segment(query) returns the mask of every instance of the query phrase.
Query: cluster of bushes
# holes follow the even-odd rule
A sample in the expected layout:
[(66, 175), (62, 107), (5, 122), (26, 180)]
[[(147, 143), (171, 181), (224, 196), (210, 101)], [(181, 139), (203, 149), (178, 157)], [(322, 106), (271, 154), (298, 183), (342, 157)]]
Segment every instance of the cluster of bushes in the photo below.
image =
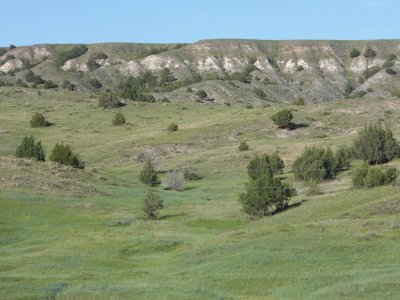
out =
[(397, 179), (397, 173), (396, 168), (385, 168), (387, 169), (372, 167), (367, 164), (368, 163), (364, 163), (357, 168), (356, 168), (353, 174), (352, 178), (352, 182), (354, 187), (359, 188), (365, 187), (370, 188), (389, 184), (393, 182)]
[(376, 56), (377, 54), (375, 50), (374, 50), (370, 47), (366, 48), (366, 49), (363, 54), (364, 57), (368, 58), (372, 58)]
[(333, 179), (339, 171), (349, 168), (350, 164), (350, 155), (348, 150), (342, 148), (336, 151), (335, 153), (329, 148), (307, 147), (304, 151), (293, 163), (292, 167), (295, 178), (301, 180), (308, 182), (312, 180), (319, 182), (325, 180)]
[(157, 84), (157, 77), (150, 71), (145, 71), (137, 77), (131, 76), (127, 78), (122, 82), (120, 84), (118, 88), (118, 95), (125, 99), (129, 99), (133, 101), (146, 102), (155, 102), (155, 98), (151, 95), (146, 93), (153, 89)]
[(245, 83), (249, 83), (251, 80), (251, 72), (252, 72), (257, 69), (254, 65), (251, 64), (247, 64), (243, 71), (225, 75), (225, 80), (236, 80)]
[(57, 143), (54, 147), (49, 158), (49, 160), (65, 165), (71, 166), (77, 168), (83, 169), (85, 166), (84, 162), (80, 159), (79, 155), (75, 154), (72, 150), (69, 145), (65, 145), (62, 143)]
[(29, 70), (25, 72), (24, 77), (26, 81), (27, 82), (31, 82), (35, 85), (37, 86), (38, 85), (46, 83), (44, 82), (46, 81), (42, 79), (41, 76), (37, 75), (36, 76), (32, 70)]
[(72, 49), (56, 53), (54, 57), (54, 62), (59, 66), (63, 65), (68, 60), (76, 58), (82, 55), (87, 52), (88, 48), (84, 45), (76, 45), (78, 46), (74, 46)]
[(159, 84), (161, 85), (165, 85), (176, 80), (169, 68), (164, 67), (160, 72), (159, 75)]
[(48, 80), (44, 82), (43, 88), (46, 89), (50, 89), (57, 88), (58, 86), (58, 85), (54, 83), (50, 80)]
[[(57, 143), (52, 150), (49, 160), (56, 162), (61, 164), (83, 169), (85, 165), (83, 161), (79, 157), (79, 156), (72, 151), (69, 145), (59, 144)], [(45, 152), (40, 141), (35, 142), (33, 136), (25, 136), (22, 141), (20, 145), (17, 147), (15, 155), (20, 158), (33, 158), (39, 161), (45, 161)]]
[(288, 204), (290, 198), (296, 195), (296, 190), (287, 183), (282, 182), (282, 179), (275, 176), (281, 172), (284, 166), (283, 162), (277, 154), (273, 156), (264, 155), (262, 156), (257, 156), (249, 162), (248, 169), (249, 180), (245, 187), (246, 191), (239, 196), (239, 200), (242, 205), (244, 212), (253, 217), (260, 216), (265, 216), (271, 213), (271, 212), (283, 210)]
[(15, 155), (20, 158), (34, 158), (39, 161), (45, 161), (45, 153), (42, 146), (41, 141), (39, 141), (35, 142), (33, 136), (27, 137), (29, 136), (25, 136), (22, 141), (20, 145), (17, 147)]

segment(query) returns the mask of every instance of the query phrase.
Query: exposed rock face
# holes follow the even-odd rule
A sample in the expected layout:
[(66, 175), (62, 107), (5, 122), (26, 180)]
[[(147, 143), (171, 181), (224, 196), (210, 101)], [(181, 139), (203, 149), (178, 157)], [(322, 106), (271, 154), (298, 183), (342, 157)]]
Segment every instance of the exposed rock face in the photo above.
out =
[[(15, 48), (0, 56), (0, 71), (5, 73), (33, 66), (35, 71), (44, 76), (43, 78), (60, 84), (64, 79), (73, 80), (78, 85), (85, 86), (85, 78), (94, 77), (100, 80), (105, 88), (111, 87), (127, 76), (137, 76), (146, 69), (157, 75), (164, 68), (169, 68), (177, 80), (189, 79), (199, 75), (207, 79), (201, 83), (215, 103), (222, 103), (233, 98), (240, 102), (250, 98), (249, 94), (256, 87), (262, 89), (266, 94), (269, 101), (290, 101), (299, 96), (304, 97), (309, 102), (333, 101), (348, 96), (347, 88), (350, 82), (355, 91), (367, 91), (372, 94), (374, 90), (386, 88), (386, 92), (394, 88), (400, 89), (400, 41), (262, 41), (240, 40), (206, 40), (180, 47), (160, 45), (114, 44), (102, 44), (88, 45), (88, 51), (79, 57), (69, 60), (59, 67), (52, 63), (52, 59), (56, 52), (56, 46), (42, 45)], [(235, 80), (228, 82), (229, 74), (242, 72), (246, 70), (252, 70), (246, 82)], [(350, 57), (351, 49), (356, 48), (363, 54), (369, 46), (378, 54), (374, 57), (366, 57), (362, 54), (355, 58)], [(97, 69), (88, 69), (91, 63), (90, 58), (97, 54), (105, 54), (103, 58), (96, 59)], [(384, 69), (389, 63), (397, 74), (387, 74)], [(59, 78), (47, 78), (48, 74), (56, 74)], [(177, 92), (170, 97), (178, 98), (182, 95)], [(395, 58), (390, 63), (387, 59), (395, 54)], [(186, 99), (195, 100), (193, 96), (185, 95)], [(218, 82), (213, 82), (217, 78), (222, 79)], [(153, 52), (157, 47), (162, 50)], [(87, 73), (85, 77), (78, 74)], [(157, 53), (149, 55), (145, 53)], [(52, 72), (47, 72), (51, 68)], [(253, 67), (249, 68), (250, 63)]]

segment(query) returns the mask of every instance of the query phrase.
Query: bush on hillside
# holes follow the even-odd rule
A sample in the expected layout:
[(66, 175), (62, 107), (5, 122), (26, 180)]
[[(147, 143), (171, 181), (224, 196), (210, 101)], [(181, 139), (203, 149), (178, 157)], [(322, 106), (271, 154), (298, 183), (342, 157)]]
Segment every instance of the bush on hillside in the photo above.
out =
[(184, 169), (184, 179), (187, 180), (192, 181), (196, 180), (200, 180), (202, 178), (201, 175), (198, 174), (196, 169), (190, 166), (188, 166), (188, 167)]
[(293, 105), (300, 106), (306, 105), (305, 104), (305, 99), (302, 97), (298, 97), (297, 99), (293, 101)]
[(33, 82), (33, 81), (35, 77), (35, 75), (33, 71), (31, 70), (29, 70), (25, 72), (24, 77), (27, 82)]
[(16, 157), (23, 158), (23, 157), (28, 158), (34, 158), (39, 161), (45, 161), (45, 153), (42, 147), (41, 141), (39, 141), (35, 142), (33, 136), (27, 137), (29, 136), (25, 136), (22, 141), (21, 144), (17, 147), (16, 152)]
[(287, 128), (289, 128), (291, 124), (291, 120), (293, 119), (293, 115), (290, 109), (284, 109), (280, 111), (271, 116), (271, 118), (275, 125), (282, 129)]
[(88, 48), (86, 46), (82, 45), (76, 45), (78, 46), (74, 46), (72, 49), (56, 53), (54, 57), (54, 62), (59, 66), (63, 65), (68, 60), (76, 58), (82, 55), (87, 52)]
[(20, 79), (18, 79), (15, 84), (17, 87), (21, 87), (26, 88), (29, 86)]
[(164, 67), (160, 72), (159, 75), (159, 84), (162, 85), (163, 85), (176, 80), (176, 79), (173, 75), (173, 74), (170, 70), (170, 69)]
[(48, 80), (44, 82), (44, 84), (43, 88), (46, 89), (50, 89), (57, 88), (58, 86), (50, 80)]
[(89, 80), (89, 84), (94, 88), (96, 89), (100, 89), (102, 87), (102, 83), (98, 80), (94, 78), (93, 78)]
[(140, 182), (141, 182), (152, 187), (156, 187), (161, 183), (158, 174), (153, 165), (150, 159), (148, 159), (144, 164), (139, 176)]
[(105, 93), (107, 94), (103, 94), (99, 99), (98, 106), (104, 108), (118, 108), (118, 107), (122, 106), (122, 104), (118, 98), (118, 97), (110, 93)]
[(347, 153), (343, 150), (339, 150), (334, 154), (330, 148), (307, 147), (301, 155), (293, 162), (292, 169), (296, 179), (308, 182), (312, 180), (319, 182), (326, 180), (333, 179), (339, 171), (349, 168), (349, 161)]
[(254, 88), (253, 91), (256, 96), (261, 99), (265, 99), (266, 98), (266, 94), (262, 89), (258, 88)]
[(62, 88), (65, 89), (69, 90), (70, 91), (74, 91), (76, 88), (77, 87), (68, 80), (64, 80), (62, 84)]
[(104, 60), (108, 58), (108, 56), (104, 53), (97, 53), (93, 55), (88, 59), (87, 65), (90, 71), (96, 70), (97, 69), (101, 66), (98, 61), (100, 60)]
[(78, 168), (83, 169), (85, 166), (84, 162), (80, 159), (79, 155), (75, 154), (71, 149), (69, 145), (65, 145), (62, 143), (57, 143), (52, 150), (49, 160), (52, 161), (59, 163), (63, 165), (71, 166), (75, 168)]
[(368, 58), (372, 58), (376, 56), (378, 54), (370, 47), (368, 47), (365, 51), (363, 55), (364, 57)]
[(167, 129), (169, 132), (174, 132), (178, 131), (178, 125), (174, 123), (173, 123), (169, 124), (169, 125)]
[(40, 77), (42, 76), (36, 75), (35, 75), (32, 82), (37, 85), (45, 83), (45, 81)]
[(122, 113), (118, 112), (114, 115), (114, 116), (112, 120), (112, 125), (115, 126), (119, 126), (125, 124), (126, 121), (124, 115)]
[(181, 191), (183, 190), (184, 182), (184, 176), (176, 171), (176, 170), (169, 172), (166, 182), (166, 189), (169, 190)]
[(385, 70), (387, 74), (392, 75), (398, 74), (397, 73), (394, 69), (390, 68), (386, 68)]
[(355, 188), (368, 187), (370, 188), (389, 184), (393, 182), (397, 179), (397, 172), (396, 168), (386, 168), (386, 169), (374, 167), (369, 166), (367, 163), (363, 163), (363, 164), (356, 168), (352, 176), (352, 183)]
[(379, 124), (374, 124), (367, 126), (359, 132), (353, 143), (353, 152), (355, 158), (362, 159), (366, 161), (370, 164), (380, 164), (388, 162), (396, 158), (400, 157), (400, 146), (398, 141), (393, 137), (393, 133), (389, 128), (385, 129)]
[(31, 119), (30, 122), (31, 127), (45, 127), (49, 125), (49, 123), (48, 123), (43, 115), (43, 114), (37, 112), (33, 114)]
[(358, 49), (354, 48), (353, 48), (350, 53), (350, 57), (353, 58), (355, 58), (361, 55), (361, 53)]
[(249, 147), (246, 141), (244, 141), (240, 143), (238, 147), (238, 150), (241, 151), (248, 151), (249, 149)]
[(163, 202), (157, 193), (155, 189), (150, 188), (147, 192), (146, 196), (143, 200), (143, 210), (147, 217), (147, 218), (152, 219), (157, 219), (158, 215), (158, 211), (163, 208)]
[(196, 94), (200, 99), (204, 99), (207, 98), (208, 95), (206, 94), (208, 93), (203, 90), (198, 90), (196, 93)]
[(283, 170), (285, 166), (283, 161), (276, 152), (270, 156), (265, 154), (260, 156), (256, 155), (249, 163), (247, 168), (249, 177), (254, 180), (263, 174), (268, 174), (270, 175), (283, 173)]

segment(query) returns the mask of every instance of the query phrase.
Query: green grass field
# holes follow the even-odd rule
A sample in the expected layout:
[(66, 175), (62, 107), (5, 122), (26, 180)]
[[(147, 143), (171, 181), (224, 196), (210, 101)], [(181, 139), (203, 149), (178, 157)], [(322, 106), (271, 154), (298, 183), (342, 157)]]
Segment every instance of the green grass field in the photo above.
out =
[[(295, 123), (304, 125), (293, 131), (277, 130), (268, 117), (283, 106), (248, 109), (237, 106), (209, 105), (196, 103), (130, 104), (116, 110), (97, 109), (97, 96), (79, 92), (45, 91), (40, 95), (34, 89), (0, 88), (0, 299), (331, 299), (398, 299), (400, 288), (400, 185), (372, 189), (356, 190), (351, 188), (351, 170), (342, 173), (334, 180), (321, 184), (322, 196), (306, 196), (304, 183), (292, 179), (291, 164), (307, 145), (325, 145), (335, 147), (351, 144), (355, 132), (369, 122), (381, 121), (390, 126), (396, 137), (400, 138), (400, 101), (394, 98), (368, 100), (355, 99), (311, 106), (294, 107)], [(242, 211), (237, 199), (247, 180), (246, 167), (253, 154), (278, 152), (285, 161), (285, 176), (296, 188), (299, 195), (292, 199), (290, 209), (272, 216), (251, 220)], [(167, 171), (192, 166), (196, 167), (204, 179), (185, 183), (184, 192), (166, 191), (161, 185), (158, 190), (165, 207), (160, 213), (160, 220), (145, 220), (141, 207), (146, 188), (138, 180), (140, 168), (136, 158), (143, 149), (153, 149), (161, 155), (161, 179), (165, 180)], [(84, 170), (71, 169), (48, 162), (43, 163), (12, 157), (23, 136), (31, 134), (42, 142), (48, 155), (56, 142), (69, 143), (87, 164)], [(28, 123), (33, 112), (42, 112), (53, 125), (45, 128), (31, 128)], [(122, 111), (127, 121), (124, 127), (112, 127), (111, 120), (115, 111)], [(236, 147), (242, 141), (247, 141), (251, 151), (240, 153)], [(171, 133), (166, 129), (171, 122), (179, 124), (179, 131)], [(400, 167), (400, 161), (396, 160), (388, 165)]]

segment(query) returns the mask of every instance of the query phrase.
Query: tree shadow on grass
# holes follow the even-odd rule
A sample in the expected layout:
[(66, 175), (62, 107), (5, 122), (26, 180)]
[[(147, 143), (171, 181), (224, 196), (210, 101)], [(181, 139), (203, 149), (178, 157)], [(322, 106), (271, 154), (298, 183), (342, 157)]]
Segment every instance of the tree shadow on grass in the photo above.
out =
[(278, 209), (271, 213), (273, 214), (270, 215), (274, 215), (280, 213), (289, 209), (295, 208), (300, 206), (303, 203), (307, 201), (307, 200), (304, 199), (302, 200), (301, 201), (290, 204), (289, 204), (286, 206), (282, 208)]
[(290, 123), (289, 127), (288, 125), (288, 130), (294, 130), (302, 128), (308, 128), (309, 126), (308, 124), (304, 123)]
[(174, 214), (171, 214), (163, 215), (158, 218), (160, 220), (164, 220), (173, 218), (178, 217), (187, 216), (187, 213), (178, 213)]

